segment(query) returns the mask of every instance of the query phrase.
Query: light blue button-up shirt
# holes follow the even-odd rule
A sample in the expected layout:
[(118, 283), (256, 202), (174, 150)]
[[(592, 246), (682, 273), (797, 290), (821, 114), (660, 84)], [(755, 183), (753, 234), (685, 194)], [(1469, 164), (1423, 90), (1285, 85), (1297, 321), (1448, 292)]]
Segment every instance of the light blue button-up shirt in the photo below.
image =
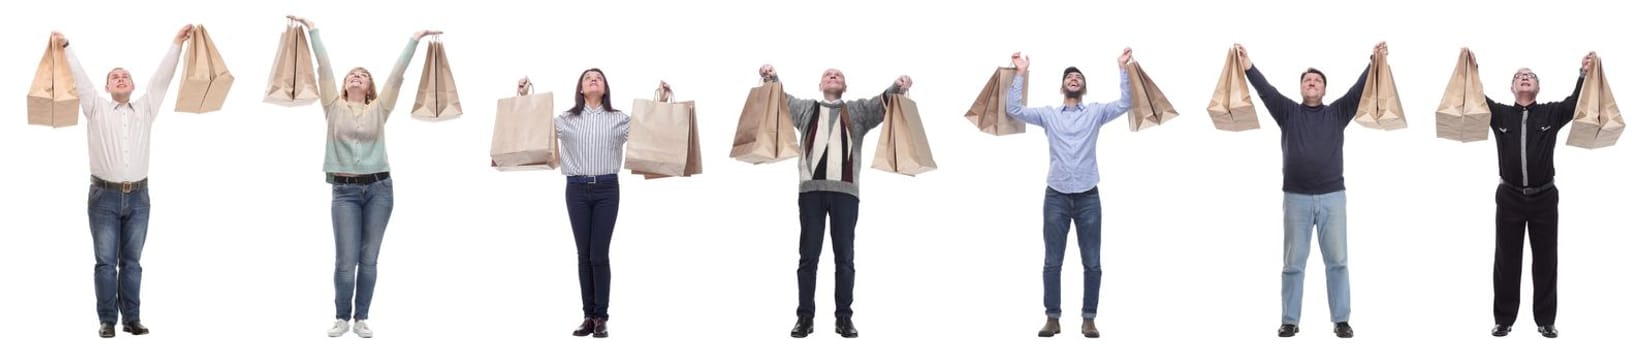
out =
[(1096, 147), (1100, 127), (1126, 113), (1132, 105), (1127, 72), (1121, 68), (1119, 75), (1121, 98), (1113, 102), (1080, 104), (1075, 106), (1024, 108), (1023, 94), (1025, 79), (1019, 74), (1014, 77), (1009, 93), (1009, 102), (1006, 108), (1007, 114), (1014, 118), (1043, 128), (1048, 139), (1050, 163), (1047, 179), (1048, 187), (1063, 193), (1080, 193), (1094, 188), (1099, 182), (1099, 174), (1096, 159)]

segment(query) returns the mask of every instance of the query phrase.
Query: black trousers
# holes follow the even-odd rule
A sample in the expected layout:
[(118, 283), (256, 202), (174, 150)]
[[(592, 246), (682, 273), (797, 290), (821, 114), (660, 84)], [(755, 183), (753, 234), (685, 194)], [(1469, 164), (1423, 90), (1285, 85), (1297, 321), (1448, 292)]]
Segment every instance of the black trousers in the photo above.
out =
[(1529, 231), (1533, 257), (1532, 266), (1534, 298), (1532, 308), (1537, 326), (1551, 326), (1555, 322), (1557, 302), (1556, 290), (1557, 282), (1557, 219), (1558, 189), (1552, 188), (1528, 195), (1510, 186), (1500, 185), (1496, 195), (1496, 246), (1493, 281), (1494, 285), (1494, 306), (1493, 311), (1496, 324), (1510, 326), (1516, 321), (1520, 304), (1520, 288), (1523, 244)]
[(854, 234), (858, 217), (859, 201), (856, 196), (837, 192), (816, 191), (800, 193), (798, 201), (801, 229), (799, 253), (800, 257), (797, 271), (799, 304), (797, 310), (798, 317), (812, 319), (816, 310), (814, 300), (819, 259), (827, 233), (828, 217), (830, 222), (830, 231), (835, 267), (835, 316), (839, 319), (851, 318), (853, 312), (851, 308), (855, 276), (854, 257)]

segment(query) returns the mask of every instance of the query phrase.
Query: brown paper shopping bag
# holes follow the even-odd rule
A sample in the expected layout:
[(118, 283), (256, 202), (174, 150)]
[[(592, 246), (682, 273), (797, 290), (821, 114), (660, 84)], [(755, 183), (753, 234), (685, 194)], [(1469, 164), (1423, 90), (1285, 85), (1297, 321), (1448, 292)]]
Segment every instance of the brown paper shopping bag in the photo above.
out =
[(280, 39), (275, 60), (272, 66), (267, 89), (263, 102), (290, 107), (302, 106), (312, 104), (319, 100), (318, 88), (312, 53), (302, 26), (295, 21), (289, 21), (289, 25)]
[(204, 113), (220, 110), (225, 102), (235, 79), (225, 64), (221, 55), (204, 26), (195, 24), (186, 54), (187, 58), (175, 105), (175, 112)]
[(1245, 69), (1236, 48), (1229, 48), (1225, 64), (1211, 100), (1207, 109), (1216, 128), (1220, 130), (1231, 131), (1243, 131), (1261, 128), (1255, 107), (1251, 99), (1247, 80), (1245, 74)]
[(56, 128), (72, 126), (78, 124), (80, 102), (76, 85), (66, 55), (62, 40), (49, 39), (48, 46), (39, 63), (35, 77), (30, 87), (27, 103), (27, 119), (29, 125), (38, 125)]
[(1461, 51), (1459, 58), (1436, 112), (1436, 137), (1463, 142), (1470, 142), (1488, 140), (1491, 115), (1479, 74), (1477, 62), (1471, 52), (1465, 49)]
[(1129, 127), (1132, 132), (1163, 124), (1179, 115), (1168, 99), (1152, 79), (1146, 75), (1137, 62), (1133, 58), (1128, 62), (1127, 71), (1131, 96), (1131, 108), (1129, 112)]
[(871, 166), (874, 169), (911, 176), (937, 169), (935, 161), (917, 108), (914, 102), (903, 94), (892, 94), (884, 99), (886, 113), (884, 117), (883, 126)]
[(450, 65), (445, 53), (445, 47), (440, 38), (436, 38), (427, 44), (427, 53), (421, 78), (411, 114), (416, 120), (433, 121), (444, 121), (460, 117), (463, 113)]
[(1600, 58), (1596, 55), (1592, 61), (1590, 70), (1585, 76), (1584, 84), (1579, 94), (1571, 128), (1566, 144), (1587, 149), (1596, 149), (1615, 145), (1624, 128), (1625, 124), (1603, 71)]
[(630, 124), (629, 139), (626, 144), (624, 168), (647, 179), (670, 177), (686, 177), (701, 173), (699, 145), (694, 101), (676, 102), (670, 90), (656, 90), (655, 99), (635, 99)]
[(790, 159), (799, 156), (799, 147), (788, 105), (789, 101), (783, 90), (783, 86), (777, 81), (768, 81), (751, 89), (739, 120), (730, 157), (740, 161), (755, 164), (766, 164)]
[(527, 91), (520, 91), (518, 96), (499, 99), (496, 108), (496, 117), (490, 153), (493, 167), (497, 170), (547, 170), (559, 167), (560, 157), (554, 119), (557, 113), (554, 107), (554, 100), (552, 92), (531, 94)]
[[(1024, 133), (1026, 128), (1025, 123), (1007, 115), (1006, 108), (1009, 102), (1009, 91), (1017, 70), (1012, 67), (999, 67), (995, 71), (965, 115), (980, 130), (991, 135), (1000, 136)], [(1025, 105), (1026, 97), (1026, 89), (1022, 90), (1021, 102)]]
[(1354, 121), (1365, 127), (1381, 130), (1394, 130), (1403, 129), (1407, 127), (1402, 105), (1393, 80), (1393, 74), (1386, 60), (1386, 54), (1374, 55), (1356, 112)]

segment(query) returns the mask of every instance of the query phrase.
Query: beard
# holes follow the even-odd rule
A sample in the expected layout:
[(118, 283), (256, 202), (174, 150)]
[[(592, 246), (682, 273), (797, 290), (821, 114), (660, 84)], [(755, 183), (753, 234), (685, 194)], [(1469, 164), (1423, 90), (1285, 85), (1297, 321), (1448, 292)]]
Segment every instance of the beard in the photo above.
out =
[(1077, 99), (1082, 98), (1085, 92), (1083, 89), (1076, 91), (1071, 90), (1067, 89), (1063, 89), (1063, 93), (1064, 97), (1068, 98)]

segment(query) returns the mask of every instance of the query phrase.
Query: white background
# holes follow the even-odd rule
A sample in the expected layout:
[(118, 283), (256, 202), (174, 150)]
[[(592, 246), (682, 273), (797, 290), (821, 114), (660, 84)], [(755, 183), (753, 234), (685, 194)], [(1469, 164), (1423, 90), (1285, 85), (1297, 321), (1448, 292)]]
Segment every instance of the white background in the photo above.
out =
[[(12, 47), (0, 69), (0, 109), (15, 113), (0, 129), (0, 342), (4, 348), (403, 348), (426, 345), (479, 348), (672, 348), (692, 346), (819, 348), (920, 346), (998, 348), (1346, 347), (1591, 348), (1635, 343), (1648, 310), (1644, 219), (1648, 185), (1629, 175), (1649, 151), (1643, 140), (1648, 53), (1635, 37), (1646, 30), (1626, 7), (1590, 1), (1335, 2), (1025, 1), (968, 4), (907, 1), (559, 2), (534, 5), (490, 1), (385, 3), (297, 0), (230, 4), (204, 1), (90, 2), (13, 9), (0, 34)], [(140, 83), (148, 81), (171, 35), (184, 23), (204, 23), (238, 79), (224, 110), (202, 115), (172, 113), (172, 93), (153, 132), (153, 211), (144, 259), (143, 318), (153, 335), (96, 339), (91, 244), (85, 213), (88, 168), (84, 125), (56, 130), (24, 124), (24, 94), (50, 30), (66, 32), (93, 78), (116, 66), (128, 67)], [(846, 71), (850, 97), (870, 97), (900, 74), (909, 74), (940, 169), (914, 178), (866, 169), (857, 242), (856, 320), (863, 338), (846, 341), (831, 333), (831, 246), (821, 258), (816, 335), (798, 341), (785, 335), (794, 321), (797, 225), (795, 162), (754, 167), (725, 157), (745, 95), (765, 62), (774, 64), (794, 95), (816, 98), (815, 79), (828, 66)], [(1505, 81), (1519, 66), (1532, 67), (1544, 80), (1540, 102), (1565, 98), (1583, 54), (1598, 50), (1631, 130), (1616, 147), (1590, 151), (1562, 145), (1556, 153), (1561, 202), (1559, 340), (1542, 339), (1531, 322), (1528, 272), (1520, 319), (1508, 338), (1490, 337), (1495, 151), (1490, 141), (1466, 144), (1435, 138), (1433, 113), (1461, 46), (1475, 48), (1490, 97), (1511, 104)], [(487, 166), (495, 99), (512, 95), (514, 80), (527, 74), (564, 109), (574, 101), (566, 85), (588, 67), (604, 68), (623, 111), (663, 79), (672, 83), (680, 99), (698, 101), (705, 175), (646, 181), (627, 174), (613, 248), (612, 339), (570, 338), (581, 316), (573, 246), (563, 202), (564, 179), (552, 172), (499, 173)], [(466, 113), (457, 120), (433, 124), (408, 118), (425, 53), (421, 43), (387, 133), (398, 198), (383, 248), (372, 322), (377, 339), (326, 338), (333, 311), (330, 193), (320, 173), (325, 127), (318, 105), (290, 108), (260, 103), (286, 13), (308, 16), (321, 26), (337, 73), (364, 65), (382, 82), (410, 32), (443, 29)], [(1229, 44), (1245, 43), (1257, 65), (1285, 95), (1296, 98), (1296, 75), (1309, 65), (1327, 72), (1331, 99), (1347, 91), (1377, 41), (1386, 39), (1411, 128), (1387, 133), (1350, 124), (1345, 148), (1355, 339), (1336, 339), (1331, 332), (1317, 247), (1309, 262), (1300, 336), (1277, 339), (1281, 253), (1281, 172), (1278, 128), (1264, 116), (1263, 129), (1238, 133), (1215, 130), (1204, 109)], [(1051, 340), (1033, 337), (1042, 322), (1040, 217), (1047, 158), (1042, 129), (1002, 138), (983, 134), (961, 117), (993, 70), (1019, 49), (1031, 56), (1031, 106), (1059, 104), (1057, 73), (1072, 64), (1089, 73), (1091, 102), (1118, 98), (1115, 57), (1127, 45), (1183, 115), (1168, 124), (1132, 134), (1123, 119), (1103, 128), (1099, 148), (1103, 208), (1101, 340), (1080, 337), (1081, 266), (1073, 247), (1064, 274), (1064, 333)]]

